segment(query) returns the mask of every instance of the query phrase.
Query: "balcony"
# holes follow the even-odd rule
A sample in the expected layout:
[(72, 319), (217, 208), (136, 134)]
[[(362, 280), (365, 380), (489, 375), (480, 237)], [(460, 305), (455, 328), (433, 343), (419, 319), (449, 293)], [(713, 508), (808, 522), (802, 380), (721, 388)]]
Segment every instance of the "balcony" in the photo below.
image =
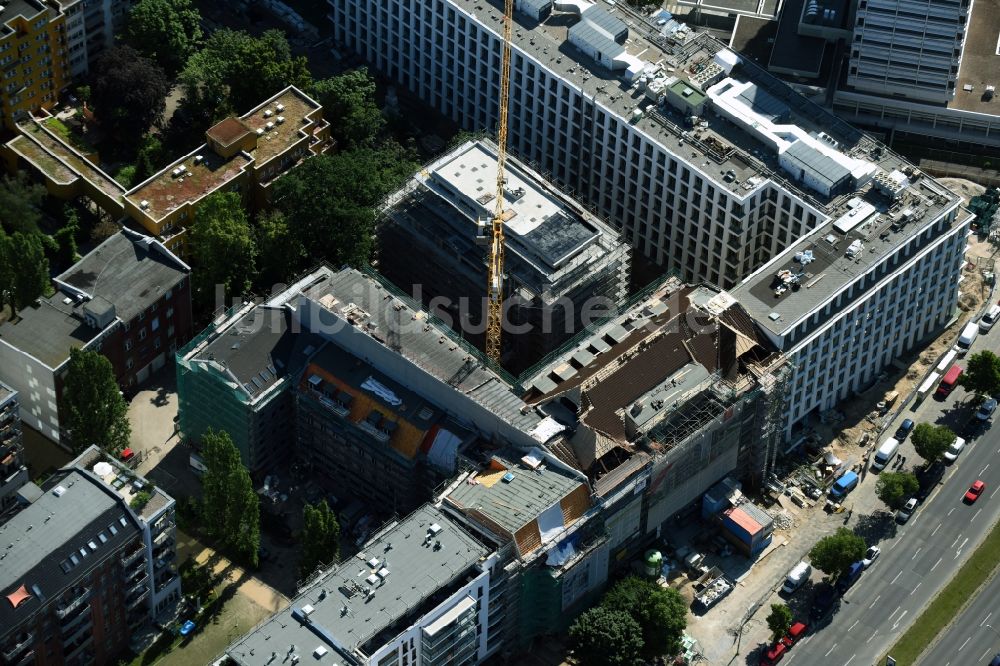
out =
[(355, 423), (356, 427), (370, 435), (378, 441), (384, 443), (388, 442), (390, 438), (389, 433), (382, 430), (367, 420), (363, 420)]
[(67, 646), (76, 645), (83, 639), (84, 640), (92, 633), (93, 625), (90, 621), (85, 623), (78, 624), (69, 630), (65, 630), (60, 633), (63, 638), (62, 644), (65, 650)]
[(337, 402), (328, 397), (319, 391), (313, 390), (312, 393), (315, 398), (325, 407), (342, 418), (346, 418), (349, 415), (350, 411), (348, 407)]
[(78, 592), (77, 596), (67, 603), (59, 605), (56, 610), (56, 614), (61, 620), (65, 618), (89, 600), (92, 591), (88, 588), (81, 588)]
[(33, 633), (26, 633), (28, 634), (23, 634), (17, 638), (18, 642), (2, 653), (5, 661), (9, 663), (14, 663), (16, 657), (27, 647), (34, 642), (35, 637)]
[(153, 548), (155, 549), (169, 542), (173, 542), (173, 533), (169, 531), (165, 530), (158, 534), (153, 540)]
[(126, 607), (129, 611), (133, 609), (146, 599), (149, 595), (148, 588), (144, 588), (145, 591), (133, 598), (127, 598), (126, 603)]
[(90, 620), (91, 605), (87, 604), (80, 607), (77, 611), (72, 614), (68, 615), (61, 620), (61, 632), (63, 636), (67, 635), (85, 619)]
[(143, 555), (145, 551), (145, 545), (140, 545), (139, 547), (123, 556), (121, 560), (122, 565), (127, 568), (130, 564), (136, 561), (136, 559)]
[(126, 592), (126, 598), (131, 597), (135, 593), (141, 590), (148, 590), (148, 586), (147, 584), (149, 579), (148, 575), (144, 575), (138, 580), (133, 583), (130, 582)]
[(93, 634), (89, 634), (84, 636), (75, 643), (68, 646), (64, 646), (64, 663), (69, 663), (85, 649), (93, 644)]

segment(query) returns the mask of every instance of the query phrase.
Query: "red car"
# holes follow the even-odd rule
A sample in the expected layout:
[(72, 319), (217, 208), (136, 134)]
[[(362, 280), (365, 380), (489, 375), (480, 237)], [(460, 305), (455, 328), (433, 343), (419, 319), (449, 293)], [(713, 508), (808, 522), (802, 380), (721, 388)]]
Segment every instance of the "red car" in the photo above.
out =
[(783, 642), (778, 641), (771, 649), (767, 651), (764, 657), (760, 662), (761, 666), (773, 666), (780, 661), (788, 650), (788, 647)]
[(792, 646), (804, 637), (808, 629), (807, 625), (801, 622), (797, 622), (792, 625), (785, 637), (782, 638), (780, 642), (790, 649)]
[(969, 490), (966, 493), (964, 497), (965, 502), (972, 504), (982, 495), (985, 489), (985, 483), (980, 480), (976, 480), (971, 486)]

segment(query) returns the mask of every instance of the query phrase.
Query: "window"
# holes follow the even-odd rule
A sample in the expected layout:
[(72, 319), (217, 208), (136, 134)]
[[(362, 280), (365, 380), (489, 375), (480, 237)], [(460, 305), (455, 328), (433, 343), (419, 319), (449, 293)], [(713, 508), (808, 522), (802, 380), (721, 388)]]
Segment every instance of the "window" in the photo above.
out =
[(154, 317), (151, 322), (150, 329), (154, 332), (158, 330), (159, 328), (159, 319), (158, 317)]
[(126, 368), (131, 370), (134, 366), (134, 362), (132, 358), (128, 358), (126, 361)]
[(125, 349), (126, 351), (130, 351), (133, 347), (133, 343), (131, 339), (126, 339), (125, 342)]
[(141, 340), (145, 340), (147, 336), (147, 332), (145, 328), (141, 328), (139, 332), (139, 339)]

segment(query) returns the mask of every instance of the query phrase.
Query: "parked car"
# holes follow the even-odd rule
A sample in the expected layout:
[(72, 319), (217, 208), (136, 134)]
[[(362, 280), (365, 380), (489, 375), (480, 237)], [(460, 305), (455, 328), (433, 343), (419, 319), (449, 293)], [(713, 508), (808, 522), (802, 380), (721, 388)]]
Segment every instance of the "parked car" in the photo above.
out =
[(997, 653), (995, 657), (990, 662), (989, 666), (1000, 666), (1000, 653)]
[(915, 497), (907, 500), (903, 507), (896, 512), (896, 520), (901, 523), (907, 522), (915, 511), (918, 501)]
[(788, 648), (785, 644), (779, 641), (772, 646), (765, 654), (759, 663), (763, 666), (773, 666), (782, 660)]
[(901, 442), (911, 433), (915, 426), (913, 419), (905, 419), (897, 430), (893, 438)]
[(780, 642), (788, 648), (790, 648), (802, 639), (806, 634), (808, 630), (808, 626), (804, 623), (800, 622), (796, 622), (791, 625), (785, 637), (782, 638)]
[(946, 463), (951, 463), (955, 461), (964, 448), (966, 441), (963, 437), (958, 437), (942, 456)]
[(814, 621), (821, 619), (828, 613), (834, 602), (835, 598), (834, 588), (828, 583), (821, 583), (816, 586), (812, 606), (810, 612), (810, 618)]
[(980, 421), (988, 421), (997, 409), (998, 401), (995, 399), (991, 398), (982, 403), (975, 415), (976, 419)]
[(985, 490), (985, 483), (980, 480), (976, 480), (971, 486), (964, 496), (964, 500), (969, 504), (975, 503)]
[(868, 549), (864, 558), (862, 562), (865, 569), (869, 568), (880, 555), (881, 551), (878, 546), (872, 546), (868, 548)]

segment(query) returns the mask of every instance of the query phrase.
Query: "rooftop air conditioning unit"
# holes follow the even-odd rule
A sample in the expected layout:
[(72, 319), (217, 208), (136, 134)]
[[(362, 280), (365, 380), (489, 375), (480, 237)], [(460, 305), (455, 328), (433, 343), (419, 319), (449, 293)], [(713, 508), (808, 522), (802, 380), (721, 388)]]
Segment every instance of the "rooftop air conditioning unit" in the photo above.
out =
[(275, 125), (274, 124), (273, 122), (268, 122), (265, 127), (269, 131), (273, 129)]
[(270, 118), (273, 114), (272, 110), (268, 109), (267, 108), (264, 112), (264, 117), (266, 118)]
[(150, 202), (147, 200), (144, 200), (140, 201), (140, 208), (143, 210), (148, 210), (150, 206)]
[(258, 136), (262, 136), (264, 134), (264, 130), (263, 128), (259, 128), (255, 131)]
[(279, 113), (284, 111), (285, 109), (284, 105), (282, 104), (277, 104), (276, 107), (276, 111), (279, 112)]
[(204, 157), (201, 155), (197, 155), (195, 156), (194, 157), (194, 164), (199, 164), (204, 161)]
[(277, 116), (276, 119), (276, 123), (278, 124), (282, 124), (286, 121), (285, 120), (284, 116)]

